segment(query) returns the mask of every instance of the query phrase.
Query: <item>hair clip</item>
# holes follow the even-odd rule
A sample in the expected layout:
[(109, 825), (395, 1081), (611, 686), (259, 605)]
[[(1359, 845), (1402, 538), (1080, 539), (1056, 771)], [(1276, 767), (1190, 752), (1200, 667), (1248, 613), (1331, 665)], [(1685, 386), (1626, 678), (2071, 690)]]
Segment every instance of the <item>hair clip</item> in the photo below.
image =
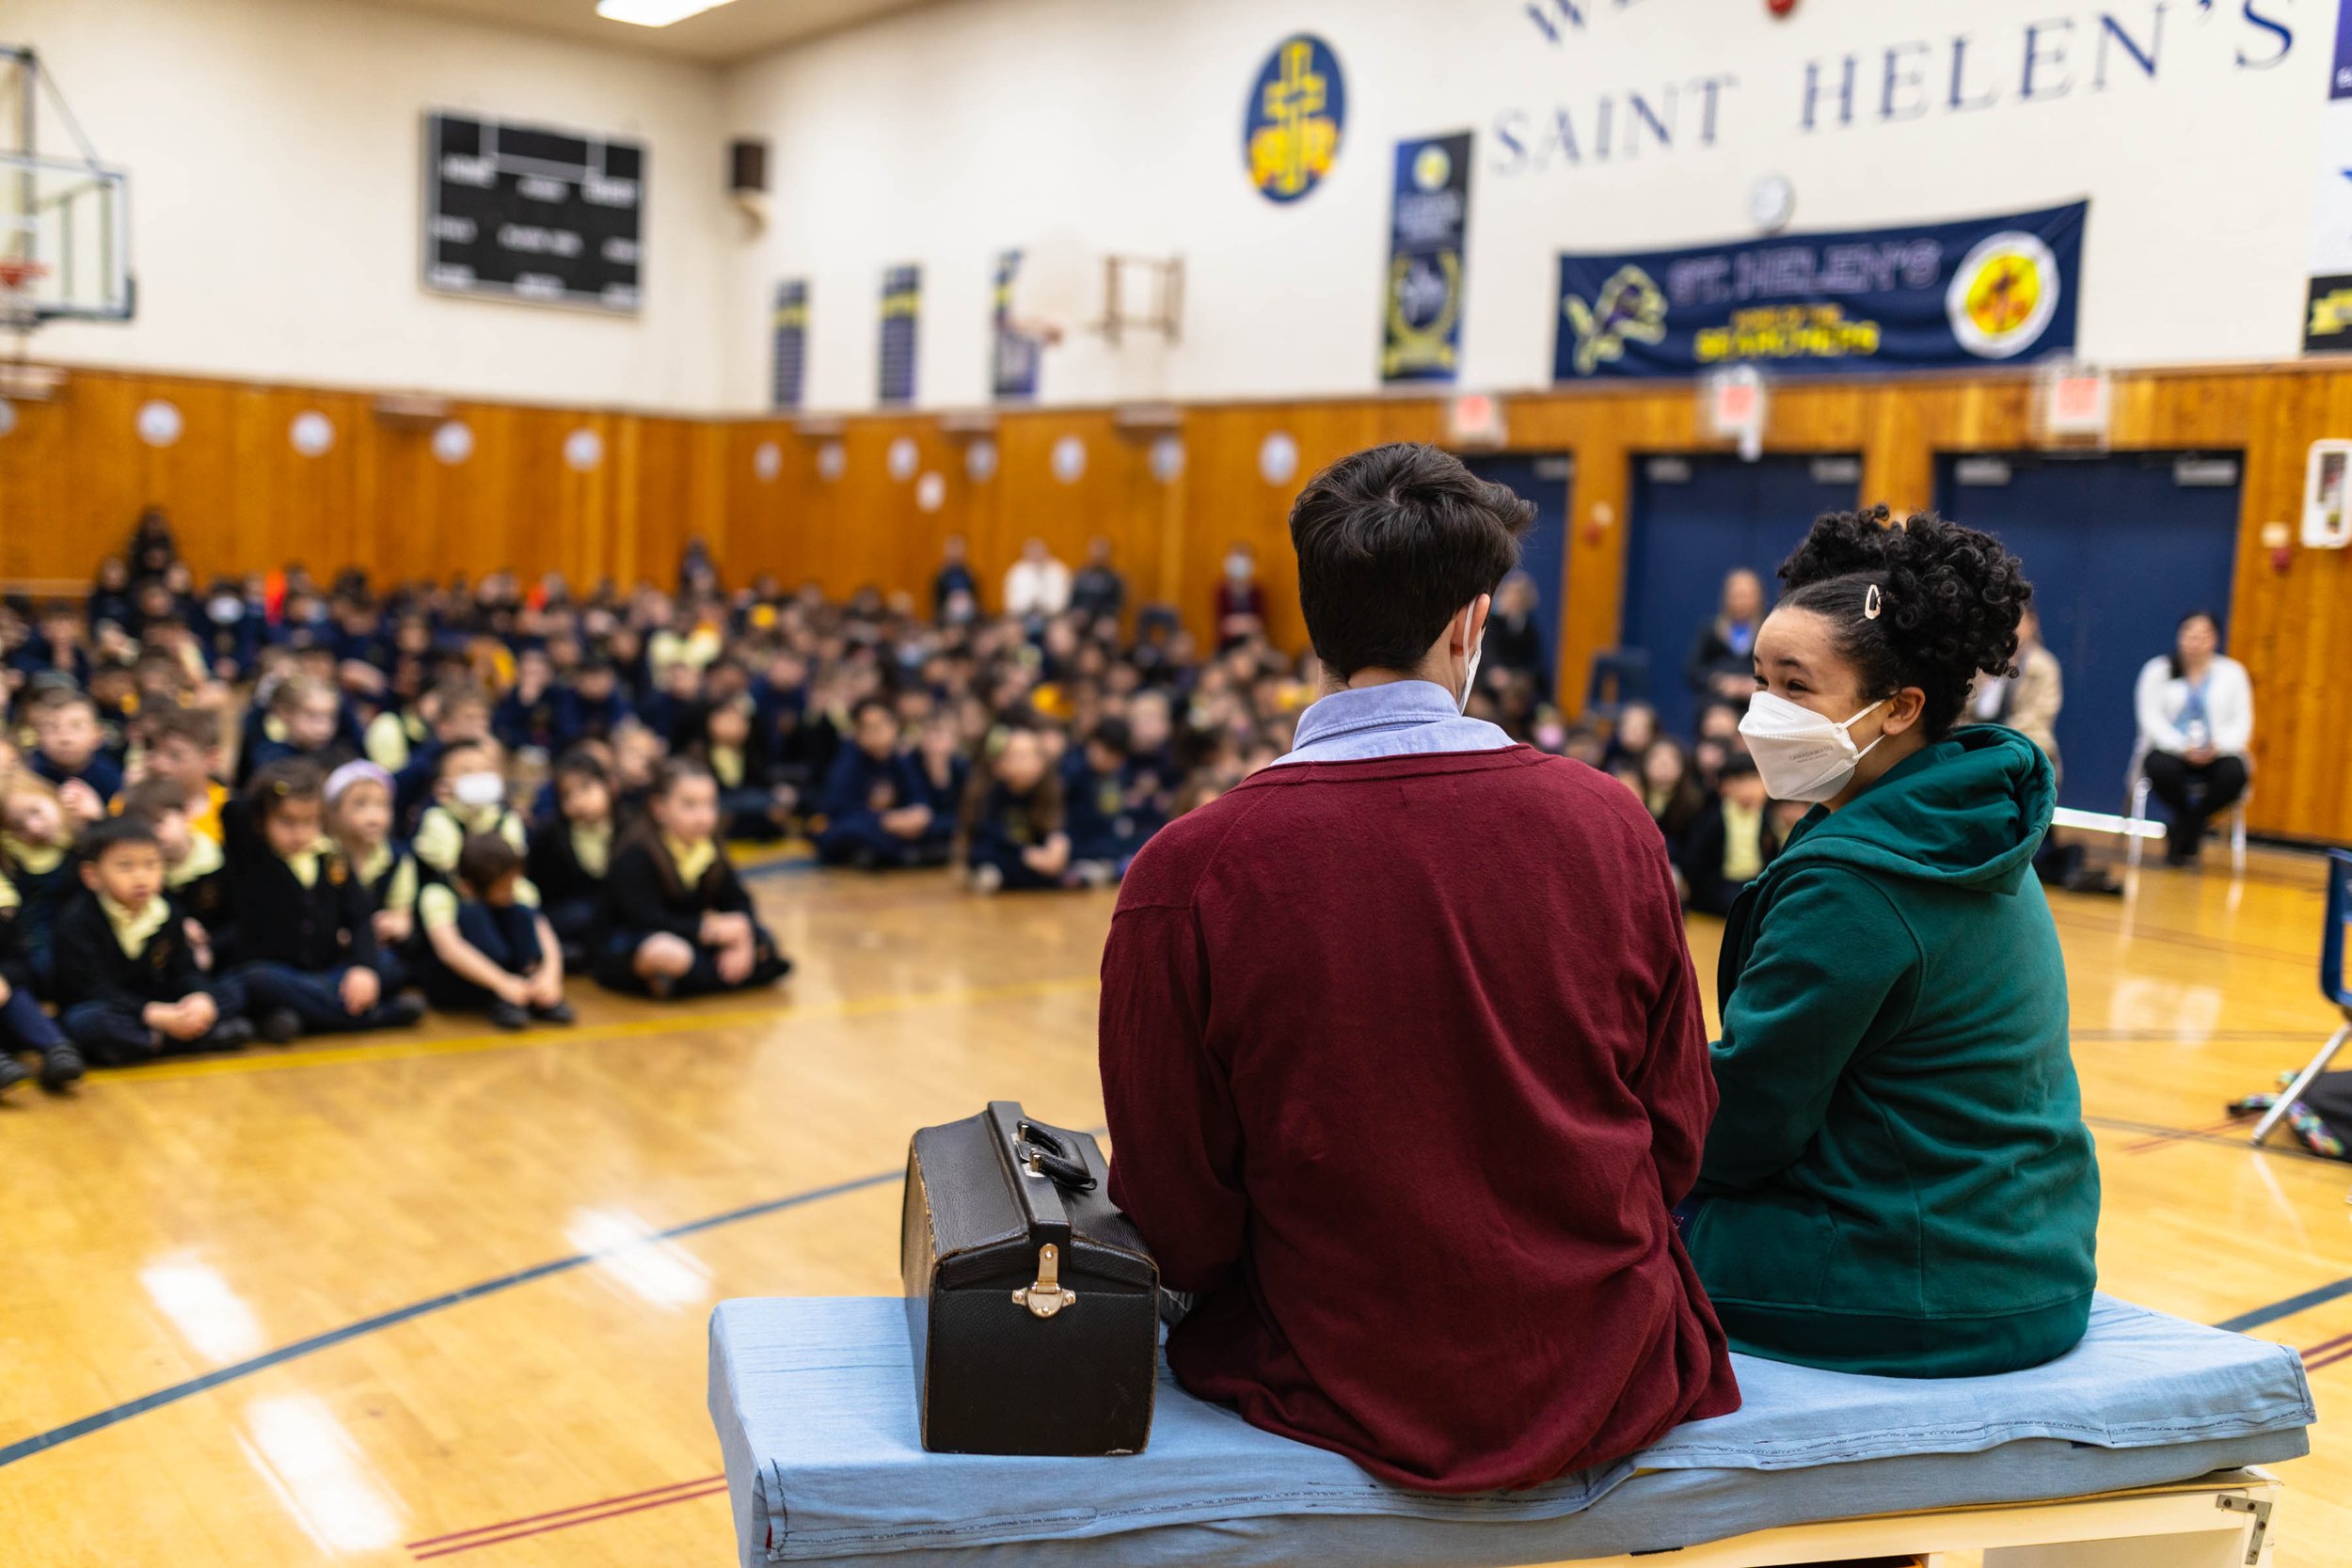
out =
[(1877, 584), (1873, 583), (1867, 588), (1863, 615), (1866, 620), (1876, 621), (1883, 613), (1883, 603), (1881, 590)]

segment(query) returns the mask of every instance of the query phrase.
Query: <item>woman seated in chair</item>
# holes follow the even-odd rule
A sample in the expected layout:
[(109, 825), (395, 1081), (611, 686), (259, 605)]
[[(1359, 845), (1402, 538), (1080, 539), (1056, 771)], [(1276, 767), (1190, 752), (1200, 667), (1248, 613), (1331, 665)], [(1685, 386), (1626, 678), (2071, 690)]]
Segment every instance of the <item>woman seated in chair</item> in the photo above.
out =
[(2086, 1333), (2093, 1287), (2099, 1176), (2070, 1054), (2064, 964), (2051, 914), (2031, 867), (2056, 805), (2050, 759), (2021, 733), (1987, 724), (1958, 728), (1975, 674), (2012, 668), (2020, 612), (2031, 594), (2018, 564), (1993, 538), (1924, 515), (1889, 528), (1883, 511), (1824, 516), (1780, 571), (1788, 592), (1756, 636), (1756, 693), (1740, 727), (1772, 799), (1818, 802), (1731, 908), (1718, 975), (1724, 1034), (1711, 1052), (1719, 1097), (1694, 1200), (1683, 1208), (1688, 1247), (1735, 1350), (1838, 1370), (1912, 1377), (1972, 1376), (2031, 1367), (2064, 1354)]
[(2246, 793), (2253, 717), (2251, 687), (2245, 666), (2219, 652), (2220, 631), (2214, 613), (2198, 610), (2180, 622), (2174, 653), (2150, 659), (2137, 679), (2136, 705), (2143, 773), (2152, 791), (2170, 814), (2167, 863), (2178, 866), (2196, 863), (2210, 818), (2229, 811)]

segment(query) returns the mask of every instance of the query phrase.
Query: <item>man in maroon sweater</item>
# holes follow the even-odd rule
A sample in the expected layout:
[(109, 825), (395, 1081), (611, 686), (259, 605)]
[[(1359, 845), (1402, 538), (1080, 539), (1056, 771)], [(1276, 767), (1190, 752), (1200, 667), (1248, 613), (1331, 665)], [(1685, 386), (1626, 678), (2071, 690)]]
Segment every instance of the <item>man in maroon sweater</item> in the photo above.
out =
[(1324, 695), (1303, 715), (1294, 753), (1152, 839), (1126, 878), (1104, 958), (1099, 1052), (1114, 1155), (1109, 1190), (1152, 1246), (1168, 1288), (1200, 1296), (1168, 1344), (1184, 1386), (1266, 1429), (1344, 1454), (1392, 1483), (1441, 1493), (1524, 1487), (1629, 1454), (1681, 1421), (1738, 1407), (1725, 1341), (1669, 1215), (1693, 1184), (1715, 1099), (1703, 1020), (1664, 843), (1637, 800), (1592, 768), (1513, 744), (1496, 726), (1462, 717), (1494, 588), (1516, 561), (1526, 504), (1434, 448), (1396, 444), (1344, 458), (1307, 485), (1290, 517), (1306, 620), (1323, 668)]

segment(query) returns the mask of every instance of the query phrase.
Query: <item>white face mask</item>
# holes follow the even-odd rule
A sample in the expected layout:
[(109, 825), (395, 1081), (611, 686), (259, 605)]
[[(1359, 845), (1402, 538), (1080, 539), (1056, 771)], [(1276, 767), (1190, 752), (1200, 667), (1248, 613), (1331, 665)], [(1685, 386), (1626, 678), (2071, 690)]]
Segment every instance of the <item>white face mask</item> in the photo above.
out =
[[(1459, 700), (1459, 711), (1466, 713), (1468, 703), (1475, 689), (1475, 682), (1481, 657), (1483, 654), (1483, 634), (1479, 645), (1471, 649), (1470, 653), (1463, 689)], [(1476, 608), (1474, 599), (1465, 612), (1465, 626), (1467, 631), (1470, 614)]]
[(1250, 556), (1236, 553), (1228, 556), (1225, 562), (1225, 570), (1228, 578), (1237, 582), (1247, 582), (1254, 574), (1254, 561)]
[(1857, 748), (1850, 734), (1851, 726), (1888, 701), (1881, 699), (1840, 723), (1769, 691), (1757, 691), (1740, 727), (1771, 798), (1783, 800), (1820, 803), (1838, 795), (1851, 781), (1861, 759), (1885, 738), (1883, 733), (1867, 747)]
[(504, 790), (503, 780), (499, 774), (490, 772), (462, 774), (452, 782), (452, 796), (462, 805), (471, 808), (480, 808), (497, 805), (502, 801)]

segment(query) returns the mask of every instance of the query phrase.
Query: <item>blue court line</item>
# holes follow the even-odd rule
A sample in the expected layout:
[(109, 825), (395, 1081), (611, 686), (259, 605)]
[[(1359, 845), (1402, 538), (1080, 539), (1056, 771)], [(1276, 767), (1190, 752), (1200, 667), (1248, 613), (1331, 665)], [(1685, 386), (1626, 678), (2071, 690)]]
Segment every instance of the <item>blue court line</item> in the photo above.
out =
[(2352, 1294), (2352, 1277), (2346, 1277), (2254, 1309), (2214, 1325), (2218, 1328), (2241, 1333)]
[(617, 1246), (550, 1260), (419, 1301), (285, 1345), (0, 1448), (0, 1467), (158, 1408), (368, 1334), (448, 1307), (564, 1273), (652, 1242), (667, 1241), (901, 1180), (903, 1170), (894, 1169), (754, 1204), (677, 1225)]
[(773, 876), (804, 874), (819, 869), (819, 863), (814, 856), (804, 857), (781, 857), (771, 860), (763, 861), (738, 868), (739, 877), (746, 879), (765, 878)]

